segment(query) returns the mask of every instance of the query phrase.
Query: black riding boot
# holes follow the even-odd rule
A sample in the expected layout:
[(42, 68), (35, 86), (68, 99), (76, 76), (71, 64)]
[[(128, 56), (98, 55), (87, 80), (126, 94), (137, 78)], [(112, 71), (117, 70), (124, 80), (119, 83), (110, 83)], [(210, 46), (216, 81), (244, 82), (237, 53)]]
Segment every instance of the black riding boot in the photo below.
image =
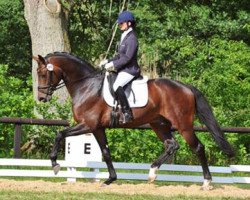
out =
[(118, 101), (121, 106), (122, 111), (124, 115), (124, 123), (131, 122), (133, 119), (133, 114), (128, 102), (127, 98), (124, 91), (122, 87), (121, 86), (119, 87), (118, 88), (115, 93), (116, 95), (116, 97)]

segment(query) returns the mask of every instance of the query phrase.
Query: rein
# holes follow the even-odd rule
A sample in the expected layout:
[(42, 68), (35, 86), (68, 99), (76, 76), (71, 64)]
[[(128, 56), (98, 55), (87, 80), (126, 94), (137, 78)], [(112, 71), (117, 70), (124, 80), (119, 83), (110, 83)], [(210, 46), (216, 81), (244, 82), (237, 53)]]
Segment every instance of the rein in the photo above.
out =
[[(38, 90), (40, 90), (40, 92), (45, 94), (48, 95), (52, 95), (54, 92), (55, 91), (65, 86), (65, 81), (64, 81), (60, 83), (56, 86), (52, 83), (53, 77), (53, 76), (55, 72), (53, 71), (48, 70), (49, 76), (48, 80), (49, 80), (48, 84), (46, 85), (44, 85), (38, 86)], [(96, 73), (92, 74), (89, 75), (73, 81), (72, 80), (71, 84), (74, 84), (80, 81), (87, 79), (94, 78), (99, 75), (102, 76), (104, 73), (105, 75), (105, 70), (101, 70)], [(47, 91), (42, 91), (45, 89), (47, 89)]]
[(105, 74), (105, 71), (103, 70), (99, 71), (96, 71), (98, 72), (91, 74), (87, 76), (85, 76), (79, 79), (73, 81), (70, 83), (74, 84), (78, 82), (86, 79), (95, 78), (99, 75), (102, 76)]
[[(38, 86), (38, 90), (40, 90), (40, 92), (45, 94), (48, 95), (52, 95), (54, 91), (55, 91), (65, 86), (65, 83), (63, 82), (60, 83), (56, 86), (52, 83), (54, 71), (49, 71), (48, 69), (49, 76), (48, 80), (49, 79), (48, 85), (46, 85)], [(43, 92), (43, 89), (47, 89), (46, 93), (44, 90)]]

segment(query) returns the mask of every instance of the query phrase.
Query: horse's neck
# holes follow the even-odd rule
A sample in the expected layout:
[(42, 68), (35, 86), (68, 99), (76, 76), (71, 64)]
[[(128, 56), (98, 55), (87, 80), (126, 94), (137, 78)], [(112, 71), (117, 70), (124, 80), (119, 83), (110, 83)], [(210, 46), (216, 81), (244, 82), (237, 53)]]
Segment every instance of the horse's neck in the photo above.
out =
[(104, 78), (104, 77), (105, 76), (101, 75), (92, 76), (94, 75), (87, 77), (86, 78), (79, 81), (72, 86), (71, 87), (67, 87), (72, 99), (74, 103), (74, 105), (76, 101), (78, 105), (85, 102), (89, 100), (93, 101), (95, 97), (96, 98), (97, 98), (101, 96), (101, 91)]
[(78, 92), (78, 90), (84, 91), (88, 88), (90, 84), (88, 84), (89, 80), (88, 80), (90, 75), (91, 75), (90, 73), (86, 73), (78, 72), (79, 73), (74, 73), (74, 75), (65, 73), (64, 77), (63, 75), (63, 80), (71, 97), (74, 98)]
[(93, 73), (94, 75), (95, 69), (93, 68), (88, 66), (81, 63), (79, 63), (73, 60), (71, 60), (67, 58), (63, 58), (59, 60), (55, 60), (55, 65), (56, 63), (58, 67), (59, 66), (62, 71), (62, 78), (70, 94), (72, 98), (76, 92), (77, 89), (81, 87), (82, 87), (83, 83), (88, 79), (88, 77), (92, 76)]
[(91, 73), (91, 71), (87, 70), (81, 70), (83, 69), (79, 66), (75, 66), (74, 68), (70, 68), (66, 65), (60, 66), (61, 70), (62, 68), (63, 74), (63, 78), (65, 82), (74, 82), (90, 75)]

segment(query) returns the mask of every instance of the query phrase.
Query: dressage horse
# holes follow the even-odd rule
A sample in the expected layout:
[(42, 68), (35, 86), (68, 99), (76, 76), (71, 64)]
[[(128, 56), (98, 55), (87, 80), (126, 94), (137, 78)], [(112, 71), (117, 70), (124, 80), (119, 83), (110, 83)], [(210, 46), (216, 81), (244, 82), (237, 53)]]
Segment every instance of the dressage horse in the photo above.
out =
[[(160, 140), (163, 142), (165, 149), (164, 153), (152, 163), (149, 175), (149, 180), (154, 181), (156, 177), (156, 172), (167, 159), (172, 156), (179, 146), (171, 133), (171, 127), (175, 128), (182, 136), (196, 154), (201, 164), (204, 178), (203, 188), (207, 189), (212, 179), (205, 154), (204, 146), (199, 140), (194, 133), (193, 124), (195, 113), (197, 114), (199, 119), (204, 123), (212, 135), (215, 141), (224, 153), (230, 157), (234, 156), (234, 152), (230, 145), (225, 138), (218, 124), (206, 99), (200, 91), (194, 87), (177, 81), (160, 78), (148, 80), (148, 101), (146, 106), (132, 109), (134, 120), (126, 124), (116, 125), (120, 128), (130, 128), (137, 127), (144, 124), (149, 124)], [(112, 108), (105, 103), (102, 93), (102, 86), (104, 78), (104, 74), (97, 70), (87, 62), (65, 52), (55, 52), (43, 57), (39, 55), (32, 58), (37, 61), (38, 65), (37, 71), (38, 77), (38, 100), (45, 102), (49, 101), (53, 93), (57, 88), (62, 79), (72, 99), (72, 108), (74, 119), (77, 123), (77, 125), (58, 132), (56, 136), (50, 157), (55, 175), (60, 170), (60, 166), (57, 162), (57, 155), (59, 148), (60, 141), (64, 138), (70, 136), (75, 136), (91, 132), (95, 137), (103, 154), (103, 158), (107, 165), (109, 173), (109, 177), (102, 185), (108, 185), (117, 179), (117, 175), (113, 166), (109, 148), (105, 132), (105, 128), (109, 127)]]

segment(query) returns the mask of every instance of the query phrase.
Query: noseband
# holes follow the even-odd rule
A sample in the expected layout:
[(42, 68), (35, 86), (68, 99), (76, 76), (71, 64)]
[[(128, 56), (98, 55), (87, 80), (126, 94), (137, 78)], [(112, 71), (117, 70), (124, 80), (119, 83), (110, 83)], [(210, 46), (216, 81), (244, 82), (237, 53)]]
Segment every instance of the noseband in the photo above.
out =
[[(56, 75), (53, 69), (53, 65), (49, 63), (46, 68), (47, 68), (48, 77), (48, 81), (49, 80), (47, 85), (38, 85), (38, 91), (47, 95), (47, 96), (45, 97), (50, 96), (54, 93), (53, 92), (65, 86), (65, 83), (64, 82), (57, 84), (59, 85), (54, 85), (53, 82), (53, 78), (54, 74), (56, 77)], [(42, 90), (46, 89), (48, 90), (44, 91)]]

